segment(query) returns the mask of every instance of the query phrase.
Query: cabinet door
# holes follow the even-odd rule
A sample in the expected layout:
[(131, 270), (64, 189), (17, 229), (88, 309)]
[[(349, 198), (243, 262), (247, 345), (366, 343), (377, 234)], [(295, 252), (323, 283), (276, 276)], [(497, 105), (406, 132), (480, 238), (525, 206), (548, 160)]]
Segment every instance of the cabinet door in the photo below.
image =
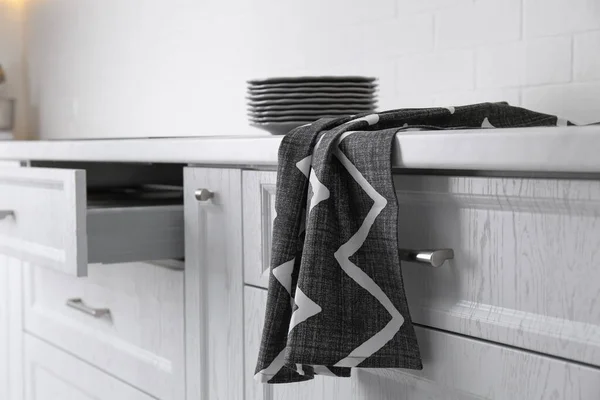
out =
[[(218, 400), (241, 400), (243, 396), (243, 319), (241, 171), (233, 169), (186, 168), (184, 175), (185, 195), (185, 230), (186, 264), (185, 275), (187, 399)], [(213, 193), (213, 198), (206, 199), (202, 188)]]
[(25, 388), (26, 400), (151, 400), (151, 397), (66, 353), (61, 351), (30, 335), (25, 335), (25, 342), (26, 379)]
[(276, 171), (243, 171), (243, 211), (244, 269), (244, 282), (250, 285), (267, 288), (269, 279), (272, 231), (273, 223), (276, 216), (275, 204), (276, 176)]
[(253, 377), (261, 339), (268, 291), (254, 287), (246, 286), (244, 290), (245, 302), (245, 316), (244, 320), (245, 342), (245, 373), (244, 377), (246, 392), (245, 400), (321, 400), (342, 399), (349, 400), (353, 398), (352, 391), (352, 383), (350, 378), (338, 378), (321, 376), (307, 382), (279, 385), (267, 385), (254, 381)]
[(19, 260), (0, 253), (0, 400), (22, 400), (23, 396), (22, 371), (22, 313), (21, 284), (22, 269), (23, 263)]
[(0, 254), (0, 398), (8, 398), (9, 384), (10, 380), (9, 379), (10, 363), (8, 355), (9, 341), (9, 307), (8, 290), (9, 286), (8, 281), (8, 257)]

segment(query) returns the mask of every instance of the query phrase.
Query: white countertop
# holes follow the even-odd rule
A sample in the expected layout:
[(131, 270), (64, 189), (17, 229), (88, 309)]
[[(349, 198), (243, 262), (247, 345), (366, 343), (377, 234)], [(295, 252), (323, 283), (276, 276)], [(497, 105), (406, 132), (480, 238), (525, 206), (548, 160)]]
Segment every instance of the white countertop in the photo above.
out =
[[(473, 130), (413, 132), (404, 132), (397, 135), (393, 155), (393, 166), (399, 168), (504, 171), (538, 171), (600, 173), (600, 126), (562, 127)], [(181, 163), (189, 164), (241, 166), (273, 166), (277, 164), (277, 154), (282, 137), (272, 136), (248, 136), (223, 136), (188, 138), (164, 138), (142, 139), (58, 141), (10, 141), (0, 142), (0, 160), (81, 161)]]

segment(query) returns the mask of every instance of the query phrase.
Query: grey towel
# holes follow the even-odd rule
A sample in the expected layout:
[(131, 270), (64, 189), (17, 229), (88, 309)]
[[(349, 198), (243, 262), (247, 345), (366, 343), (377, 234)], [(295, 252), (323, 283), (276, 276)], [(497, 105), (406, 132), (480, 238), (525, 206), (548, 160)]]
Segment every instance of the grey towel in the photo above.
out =
[(280, 147), (276, 197), (276, 218), (274, 222), (271, 268), (266, 316), (255, 378), (264, 383), (284, 383), (308, 380), (316, 375), (349, 376), (351, 367), (421, 369), (422, 365), (418, 346), (405, 296), (398, 247), (398, 207), (392, 179), (391, 158), (392, 141), (397, 133), (408, 129), (440, 129), (549, 126), (572, 124), (565, 120), (500, 103), (487, 103), (468, 106), (424, 109), (403, 109), (360, 116), (321, 120), (295, 129), (284, 138)]

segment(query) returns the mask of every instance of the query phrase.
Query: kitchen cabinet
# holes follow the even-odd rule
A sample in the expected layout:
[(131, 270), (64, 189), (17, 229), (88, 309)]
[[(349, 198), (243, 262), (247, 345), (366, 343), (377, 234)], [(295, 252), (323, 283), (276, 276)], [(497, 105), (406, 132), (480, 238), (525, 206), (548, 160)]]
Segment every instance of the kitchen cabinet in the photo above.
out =
[[(261, 154), (261, 144), (245, 139), (242, 146), (234, 139), (164, 140), (164, 142), (138, 141), (63, 142), (0, 145), (0, 156), (31, 148), (42, 161), (0, 167), (0, 303), (0, 400), (108, 399), (307, 400), (335, 399), (368, 400), (415, 399), (595, 399), (600, 391), (600, 304), (598, 298), (600, 221), (600, 181), (591, 175), (527, 176), (498, 169), (495, 173), (459, 174), (460, 166), (437, 176), (422, 170), (394, 177), (400, 209), (399, 247), (412, 249), (453, 247), (456, 257), (438, 269), (407, 261), (402, 268), (408, 300), (424, 360), (424, 371), (356, 369), (350, 379), (323, 377), (291, 385), (262, 385), (253, 380), (265, 311), (275, 199), (274, 145)], [(120, 188), (133, 182), (168, 184), (183, 188), (178, 204), (147, 204), (137, 207), (112, 201), (99, 206), (94, 196), (97, 188)], [(420, 134), (402, 136), (405, 145), (415, 144)], [(97, 162), (69, 161), (85, 154)], [(428, 147), (436, 136), (423, 135)], [(133, 149), (145, 148), (138, 160)], [(46, 154), (62, 154), (56, 162)], [(196, 152), (211, 162), (194, 159)], [(150, 156), (166, 164), (151, 163)], [(573, 165), (559, 160), (558, 167)], [(461, 138), (453, 133), (446, 140)]]
[[(394, 180), (399, 206), (399, 247), (409, 249), (450, 248), (454, 249), (454, 258), (438, 269), (411, 262), (403, 262), (403, 276), (412, 318), (415, 323), (585, 363), (600, 367), (600, 303), (596, 301), (598, 292), (600, 254), (596, 251), (600, 246), (600, 180), (585, 180), (412, 175), (396, 174)], [(244, 278), (246, 284), (268, 288), (268, 260), (272, 222), (275, 215), (273, 207), (276, 172), (244, 171), (244, 243), (251, 243), (250, 248), (244, 248)]]
[[(108, 164), (106, 169), (89, 175), (84, 168), (40, 168), (4, 166), (0, 169), (0, 337), (0, 398), (10, 400), (41, 398), (155, 398), (163, 400), (183, 399), (185, 395), (184, 263), (175, 259), (184, 257), (183, 203), (176, 196), (156, 197), (156, 191), (132, 200), (121, 190), (122, 186), (145, 184), (147, 179), (126, 166), (114, 169)], [(107, 383), (105, 388), (79, 387), (77, 370), (89, 370), (89, 376), (82, 372), (83, 378)], [(51, 372), (43, 379), (29, 369)], [(72, 366), (62, 372), (62, 362)], [(43, 343), (25, 346), (24, 341)]]
[[(423, 373), (370, 371), (356, 370), (352, 379), (353, 399), (395, 399), (400, 393), (408, 399), (432, 398), (548, 398), (555, 392), (560, 399), (584, 398), (600, 391), (597, 380), (600, 364), (597, 353), (600, 336), (600, 305), (596, 302), (600, 277), (597, 256), (600, 234), (600, 180), (587, 180), (415, 175), (396, 174), (394, 179), (399, 205), (399, 247), (410, 249), (453, 248), (454, 259), (437, 268), (411, 262), (403, 262), (403, 277), (413, 321), (420, 326), (417, 331), (425, 365)], [(314, 392), (318, 386), (326, 399), (334, 383), (326, 377), (314, 383), (267, 387), (252, 382), (262, 326), (257, 320), (263, 319), (269, 268), (268, 261), (275, 210), (274, 205), (275, 171), (243, 171), (244, 207), (244, 244), (251, 244), (244, 252), (246, 376), (246, 399), (275, 399), (302, 393), (308, 398), (318, 397)], [(527, 381), (506, 375), (506, 371), (518, 371)], [(473, 370), (469, 364), (490, 365), (489, 369)], [(590, 366), (581, 369), (577, 362)], [(344, 385), (335, 389), (344, 392)]]

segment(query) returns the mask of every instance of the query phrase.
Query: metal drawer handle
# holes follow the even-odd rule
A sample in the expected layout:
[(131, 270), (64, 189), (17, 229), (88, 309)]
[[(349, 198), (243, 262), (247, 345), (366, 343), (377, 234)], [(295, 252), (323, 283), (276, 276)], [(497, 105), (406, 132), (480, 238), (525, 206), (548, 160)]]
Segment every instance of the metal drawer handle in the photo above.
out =
[(10, 216), (14, 216), (14, 212), (10, 210), (0, 210), (0, 220), (2, 220)]
[(93, 308), (88, 306), (83, 303), (82, 299), (78, 298), (74, 298), (72, 299), (68, 299), (66, 303), (67, 306), (92, 316), (96, 318), (100, 318), (107, 315), (110, 315), (110, 310), (105, 308)]
[(454, 253), (453, 249), (420, 250), (413, 250), (399, 249), (400, 255), (401, 260), (405, 261), (409, 261), (428, 264), (434, 267), (441, 267), (444, 263), (446, 261), (454, 258)]
[(203, 188), (195, 190), (195, 196), (198, 201), (206, 201), (214, 197), (214, 193), (207, 189)]

